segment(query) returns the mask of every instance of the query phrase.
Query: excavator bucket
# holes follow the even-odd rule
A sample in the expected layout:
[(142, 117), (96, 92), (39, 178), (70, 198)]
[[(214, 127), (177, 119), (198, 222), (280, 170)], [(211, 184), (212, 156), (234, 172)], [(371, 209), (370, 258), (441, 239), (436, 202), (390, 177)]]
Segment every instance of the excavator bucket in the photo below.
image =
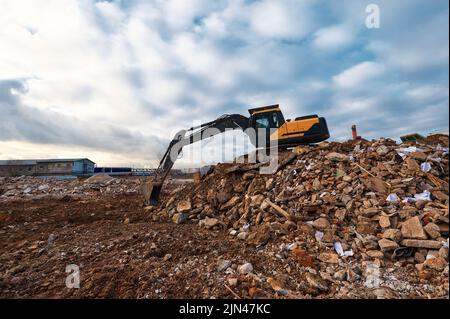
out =
[(149, 179), (149, 180), (144, 182), (142, 185), (142, 192), (144, 199), (145, 204), (148, 205), (156, 205), (158, 202), (160, 192), (162, 187), (162, 183), (153, 182), (153, 180)]

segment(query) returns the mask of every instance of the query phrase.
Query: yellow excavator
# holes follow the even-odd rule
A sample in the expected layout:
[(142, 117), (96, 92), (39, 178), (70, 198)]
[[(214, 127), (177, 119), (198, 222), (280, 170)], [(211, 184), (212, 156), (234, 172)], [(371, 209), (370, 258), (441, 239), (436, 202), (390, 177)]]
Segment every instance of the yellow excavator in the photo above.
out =
[[(205, 139), (217, 134), (225, 132), (228, 129), (240, 129), (246, 133), (250, 138), (251, 143), (256, 147), (268, 148), (275, 141), (278, 148), (287, 148), (305, 144), (318, 143), (327, 139), (330, 137), (327, 125), (325, 118), (313, 115), (298, 117), (293, 120), (289, 119), (285, 120), (278, 104), (250, 109), (249, 108), (250, 118), (239, 114), (226, 114), (213, 121), (185, 130), (179, 131), (171, 141), (153, 176), (143, 183), (142, 190), (145, 202), (150, 205), (157, 205), (163, 183), (182, 150), (183, 146), (188, 145), (200, 140)], [(264, 133), (251, 134), (255, 131)]]

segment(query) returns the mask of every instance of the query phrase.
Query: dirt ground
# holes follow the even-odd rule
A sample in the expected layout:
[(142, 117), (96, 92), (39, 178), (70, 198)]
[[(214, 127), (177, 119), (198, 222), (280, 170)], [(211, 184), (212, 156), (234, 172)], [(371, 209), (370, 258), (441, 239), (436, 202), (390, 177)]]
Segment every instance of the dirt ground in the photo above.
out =
[[(150, 213), (144, 212), (139, 195), (100, 197), (94, 201), (73, 200), (68, 197), (57, 200), (27, 200), (4, 203), (2, 209), (11, 212), (11, 217), (3, 221), (0, 236), (1, 249), (0, 270), (3, 275), (0, 284), (0, 297), (33, 297), (42, 298), (77, 297), (115, 298), (210, 297), (207, 287), (208, 279), (202, 271), (205, 265), (219, 254), (225, 256), (239, 253), (244, 248), (237, 244), (226, 241), (226, 234), (220, 232), (213, 234), (194, 225), (179, 225), (152, 221)], [(66, 267), (69, 263), (79, 265), (81, 281), (80, 289), (69, 289), (65, 287)], [(226, 291), (217, 291), (223, 297), (227, 296)], [(167, 254), (172, 254), (170, 260), (163, 259)]]
[[(226, 229), (210, 230), (202, 228), (194, 223), (176, 224), (169, 221), (159, 221), (143, 208), (139, 194), (100, 196), (86, 200), (76, 199), (66, 196), (59, 199), (20, 200), (2, 203), (2, 210), (9, 213), (2, 216), (0, 235), (0, 298), (238, 298), (276, 298), (280, 297), (301, 298), (358, 298), (399, 297), (398, 293), (387, 287), (370, 291), (360, 282), (353, 283), (351, 288), (344, 285), (333, 288), (325, 294), (307, 284), (303, 264), (291, 256), (281, 256), (277, 253), (281, 241), (275, 241), (259, 252), (235, 238), (228, 235)], [(216, 270), (219, 260), (230, 260), (232, 268), (249, 261), (253, 266), (255, 275), (232, 275)], [(411, 283), (414, 297), (445, 296), (445, 289), (440, 290), (432, 287), (433, 279), (428, 284)], [(66, 265), (75, 264), (80, 267), (80, 289), (70, 289), (66, 287)], [(275, 292), (267, 279), (275, 276), (287, 292)], [(239, 282), (232, 289), (227, 283), (230, 277), (236, 277)], [(442, 285), (441, 278), (434, 278), (436, 285)], [(396, 277), (404, 275), (399, 270)]]

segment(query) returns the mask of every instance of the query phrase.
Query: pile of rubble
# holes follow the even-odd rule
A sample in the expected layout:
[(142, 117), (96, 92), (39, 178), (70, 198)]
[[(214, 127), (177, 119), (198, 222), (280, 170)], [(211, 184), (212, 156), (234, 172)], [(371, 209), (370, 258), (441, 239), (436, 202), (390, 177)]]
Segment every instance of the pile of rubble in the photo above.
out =
[[(419, 144), (415, 142), (399, 145), (390, 139), (349, 141), (344, 143), (322, 143), (316, 146), (303, 146), (281, 153), (276, 174), (258, 174), (259, 167), (266, 164), (219, 164), (196, 185), (175, 190), (163, 200), (159, 206), (145, 208), (160, 218), (169, 219), (176, 223), (197, 223), (201, 227), (213, 230), (226, 229), (230, 237), (244, 242), (258, 253), (278, 247), (274, 253), (282, 259), (295, 258), (301, 266), (305, 266), (306, 281), (315, 289), (328, 291), (333, 283), (337, 285), (359, 281), (369, 288), (377, 288), (380, 284), (380, 268), (386, 282), (401, 270), (413, 278), (406, 281), (425, 283), (432, 279), (448, 294), (448, 243), (449, 224), (448, 211), (449, 193), (448, 138), (445, 143)], [(243, 274), (253, 273), (252, 264), (244, 264), (235, 269), (228, 269), (228, 263), (222, 261), (221, 270)], [(391, 289), (415, 289), (409, 285), (401, 288), (391, 280)], [(378, 275), (370, 276), (371, 271)]]
[(139, 187), (140, 181), (136, 179), (122, 178), (114, 178), (104, 174), (97, 174), (85, 180), (77, 179), (59, 179), (56, 177), (50, 177), (46, 178), (29, 176), (11, 177), (0, 177), (0, 201), (8, 200), (27, 199), (54, 198), (68, 196), (85, 198), (91, 196), (96, 196), (99, 192), (102, 194), (135, 194), (139, 192)]

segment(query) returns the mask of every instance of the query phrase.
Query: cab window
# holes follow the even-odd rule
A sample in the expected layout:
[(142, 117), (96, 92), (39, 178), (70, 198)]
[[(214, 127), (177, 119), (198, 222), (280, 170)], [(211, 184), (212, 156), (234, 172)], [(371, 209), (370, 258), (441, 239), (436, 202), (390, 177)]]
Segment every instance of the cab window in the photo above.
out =
[(269, 121), (268, 117), (264, 116), (261, 116), (256, 118), (256, 127), (259, 128), (269, 128)]

